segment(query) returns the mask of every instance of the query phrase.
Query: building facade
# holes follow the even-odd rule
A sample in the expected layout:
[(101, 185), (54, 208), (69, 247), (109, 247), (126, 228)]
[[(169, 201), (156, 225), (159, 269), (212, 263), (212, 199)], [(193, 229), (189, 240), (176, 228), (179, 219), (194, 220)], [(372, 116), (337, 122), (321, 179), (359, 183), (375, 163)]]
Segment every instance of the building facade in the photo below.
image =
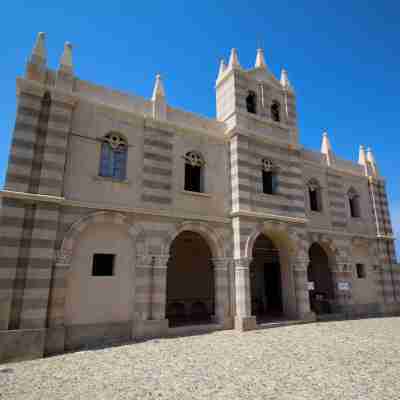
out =
[(71, 45), (67, 42), (57, 71), (47, 68), (44, 34), (40, 33), (27, 64), (25, 76), (17, 79), (18, 106), (4, 190), (1, 191), (0, 254), (0, 360), (15, 360), (59, 353), (99, 341), (137, 339), (213, 329), (254, 329), (261, 324), (279, 320), (311, 320), (333, 314), (378, 315), (397, 312), (400, 307), (400, 285), (384, 179), (379, 173), (371, 150), (360, 147), (358, 164), (343, 160), (333, 153), (327, 133), (323, 133), (321, 153), (304, 149), (299, 143), (295, 93), (285, 70), (278, 81), (267, 67), (262, 50), (258, 50), (254, 69), (241, 68), (236, 51), (232, 50), (228, 64), (221, 62), (216, 85), (216, 119), (209, 119), (169, 106), (160, 76), (156, 80), (151, 100), (125, 94), (84, 81), (74, 75)]

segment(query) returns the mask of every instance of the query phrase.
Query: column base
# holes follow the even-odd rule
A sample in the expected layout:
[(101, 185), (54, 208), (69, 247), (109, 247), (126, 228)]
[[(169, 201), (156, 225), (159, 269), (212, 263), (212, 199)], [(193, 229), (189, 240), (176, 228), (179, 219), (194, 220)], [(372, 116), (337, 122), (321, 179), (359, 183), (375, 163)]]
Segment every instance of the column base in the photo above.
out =
[(300, 320), (309, 322), (307, 321), (313, 322), (311, 321), (316, 321), (316, 316), (315, 312), (311, 311), (310, 312), (298, 314), (297, 318)]
[(222, 329), (227, 330), (233, 329), (234, 327), (234, 321), (233, 317), (228, 316), (224, 316), (223, 318), (213, 315), (212, 317), (212, 321), (216, 324), (218, 324), (222, 326)]
[(47, 329), (46, 333), (45, 346), (44, 354), (47, 356), (65, 353), (65, 326), (57, 326), (53, 327)]
[(46, 333), (46, 329), (38, 329), (28, 330), (23, 329), (19, 330), (6, 330), (0, 331), (0, 363), (37, 359), (43, 357)]
[(148, 339), (166, 336), (168, 331), (169, 322), (168, 319), (162, 319), (160, 320), (138, 320), (134, 321), (132, 329), (132, 337), (135, 339)]
[(256, 329), (257, 325), (256, 317), (254, 316), (242, 317), (244, 316), (236, 316), (234, 322), (234, 326), (236, 330), (243, 331), (253, 330)]

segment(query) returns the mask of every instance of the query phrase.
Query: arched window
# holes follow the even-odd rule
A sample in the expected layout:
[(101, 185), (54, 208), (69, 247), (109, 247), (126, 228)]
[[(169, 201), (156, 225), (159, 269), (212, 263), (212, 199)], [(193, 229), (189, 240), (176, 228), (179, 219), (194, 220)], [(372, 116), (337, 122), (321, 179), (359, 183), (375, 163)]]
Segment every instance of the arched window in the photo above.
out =
[(271, 117), (273, 121), (280, 122), (280, 103), (276, 101), (273, 101), (271, 107)]
[(248, 95), (246, 98), (246, 103), (247, 111), (250, 113), (256, 114), (257, 110), (257, 97), (255, 93), (256, 92), (250, 91), (249, 90)]
[(113, 133), (108, 133), (103, 139), (101, 150), (100, 172), (100, 176), (113, 178), (117, 180), (124, 180), (126, 177), (127, 144), (127, 143), (119, 134)]
[(311, 179), (308, 183), (308, 189), (309, 199), (310, 209), (311, 211), (320, 212), (322, 211), (322, 201), (321, 188), (317, 180), (313, 179)]
[(204, 184), (203, 173), (205, 163), (203, 157), (199, 153), (192, 151), (185, 154), (185, 177), (184, 190), (188, 191), (197, 192), (203, 192), (204, 188)]
[(350, 212), (350, 216), (353, 218), (357, 218), (360, 217), (360, 202), (358, 193), (352, 188), (348, 191), (348, 196)]
[(263, 159), (262, 162), (262, 179), (263, 193), (268, 194), (275, 194), (277, 191), (277, 179), (276, 168), (272, 162), (272, 161), (267, 159)]

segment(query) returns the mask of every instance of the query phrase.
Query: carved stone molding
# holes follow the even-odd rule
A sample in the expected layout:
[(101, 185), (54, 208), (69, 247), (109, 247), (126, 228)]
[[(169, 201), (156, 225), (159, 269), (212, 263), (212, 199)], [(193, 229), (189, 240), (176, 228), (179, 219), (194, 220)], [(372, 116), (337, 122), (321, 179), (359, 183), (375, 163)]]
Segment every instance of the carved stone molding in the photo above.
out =
[(245, 269), (249, 269), (250, 264), (252, 260), (252, 258), (241, 258), (239, 259), (235, 259), (234, 261), (235, 269), (238, 270)]

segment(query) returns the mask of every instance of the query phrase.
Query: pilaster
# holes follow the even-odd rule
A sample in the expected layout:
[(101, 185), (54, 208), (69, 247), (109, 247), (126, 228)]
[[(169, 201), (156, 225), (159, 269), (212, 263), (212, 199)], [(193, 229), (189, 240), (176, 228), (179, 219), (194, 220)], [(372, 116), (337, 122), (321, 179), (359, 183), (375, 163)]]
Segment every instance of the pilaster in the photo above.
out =
[(293, 268), (294, 279), (295, 283), (295, 287), (297, 310), (297, 315), (299, 319), (315, 319), (315, 316), (310, 307), (310, 303), (308, 287), (307, 269), (309, 262), (309, 257), (299, 257), (295, 259), (295, 264)]
[(212, 260), (214, 267), (214, 274), (215, 296), (215, 315), (216, 321), (222, 325), (227, 328), (232, 328), (232, 319), (230, 313), (230, 300), (229, 269), (229, 265), (232, 260), (224, 258), (216, 258)]
[(242, 331), (254, 329), (256, 328), (256, 317), (251, 315), (251, 298), (250, 277), (250, 273), (249, 269), (251, 261), (251, 258), (243, 258), (239, 259), (235, 259), (235, 293), (236, 305), (235, 328)]

